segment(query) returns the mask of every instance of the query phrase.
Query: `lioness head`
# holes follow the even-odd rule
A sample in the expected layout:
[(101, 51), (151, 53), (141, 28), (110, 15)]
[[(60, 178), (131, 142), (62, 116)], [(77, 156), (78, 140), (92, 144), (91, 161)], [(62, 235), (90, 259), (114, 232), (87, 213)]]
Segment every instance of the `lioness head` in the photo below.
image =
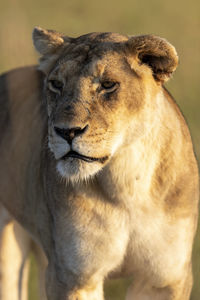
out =
[(62, 176), (73, 180), (86, 178), (96, 173), (104, 167), (121, 148), (145, 133), (145, 121), (148, 115), (147, 111), (153, 104), (154, 98), (161, 90), (162, 83), (168, 79), (177, 66), (178, 59), (174, 47), (165, 40), (151, 35), (129, 37), (112, 33), (92, 33), (76, 38), (70, 38), (53, 31), (44, 30), (40, 28), (35, 28), (33, 34), (34, 45), (42, 56), (40, 60), (40, 68), (46, 75), (44, 91), (47, 105), (49, 124), (49, 147), (57, 161), (57, 169)]

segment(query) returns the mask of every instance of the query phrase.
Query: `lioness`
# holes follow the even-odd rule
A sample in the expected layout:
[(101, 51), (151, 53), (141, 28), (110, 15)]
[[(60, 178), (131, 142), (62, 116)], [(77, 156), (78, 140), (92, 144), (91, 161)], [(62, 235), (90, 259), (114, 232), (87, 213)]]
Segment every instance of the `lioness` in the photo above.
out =
[(41, 55), (39, 70), (34, 66), (15, 70), (2, 76), (0, 88), (0, 126), (1, 130), (0, 147), (0, 200), (13, 217), (27, 230), (42, 247), (48, 259), (48, 266), (46, 272), (46, 291), (48, 300), (103, 300), (103, 281), (108, 277), (133, 276), (134, 281), (127, 293), (126, 300), (189, 300), (192, 285), (191, 252), (197, 221), (198, 191), (198, 174), (197, 165), (188, 128), (177, 106), (163, 85), (175, 70), (178, 62), (178, 57), (174, 47), (164, 39), (152, 35), (136, 36), (130, 37), (112, 33), (93, 33), (74, 38), (64, 36), (54, 31), (35, 28), (33, 34), (34, 45)]

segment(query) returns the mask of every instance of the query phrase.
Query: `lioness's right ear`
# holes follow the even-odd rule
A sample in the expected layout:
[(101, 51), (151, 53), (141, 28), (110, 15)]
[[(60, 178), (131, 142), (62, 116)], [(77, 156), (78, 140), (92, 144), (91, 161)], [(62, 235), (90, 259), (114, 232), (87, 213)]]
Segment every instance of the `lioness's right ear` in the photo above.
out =
[(55, 31), (50, 30), (46, 30), (39, 27), (35, 27), (33, 31), (33, 42), (36, 49), (40, 54), (45, 55), (53, 54), (59, 48), (64, 44), (64, 40), (61, 34)]
[(46, 30), (39, 27), (35, 27), (33, 31), (33, 42), (36, 49), (41, 55), (39, 68), (43, 73), (47, 74), (51, 68), (52, 64), (57, 60), (63, 48), (70, 43), (71, 39), (55, 31), (51, 30)]

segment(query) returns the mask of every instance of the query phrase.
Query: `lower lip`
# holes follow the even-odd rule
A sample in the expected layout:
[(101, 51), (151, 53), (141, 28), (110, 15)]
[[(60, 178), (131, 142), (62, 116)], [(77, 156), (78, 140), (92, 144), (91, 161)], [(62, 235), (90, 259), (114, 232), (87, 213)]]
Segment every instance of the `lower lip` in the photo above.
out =
[(80, 159), (84, 161), (89, 163), (96, 162), (104, 163), (108, 158), (109, 157), (98, 158), (94, 158), (81, 155), (75, 152), (72, 151), (70, 152), (62, 158), (62, 160), (66, 160), (68, 158), (73, 158)]

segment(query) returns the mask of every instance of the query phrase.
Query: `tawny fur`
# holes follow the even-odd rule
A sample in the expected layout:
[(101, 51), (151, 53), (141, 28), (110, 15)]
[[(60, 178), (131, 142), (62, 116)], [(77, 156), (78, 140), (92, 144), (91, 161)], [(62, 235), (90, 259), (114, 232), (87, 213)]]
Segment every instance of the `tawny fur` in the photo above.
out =
[[(43, 249), (48, 259), (48, 266), (46, 274), (46, 288), (48, 300), (104, 300), (103, 283), (106, 277), (118, 277), (133, 276), (134, 281), (127, 293), (126, 300), (189, 300), (192, 284), (191, 257), (192, 247), (197, 221), (198, 191), (198, 174), (197, 165), (188, 128), (176, 104), (162, 85), (177, 67), (178, 59), (175, 49), (165, 40), (152, 35), (133, 37), (129, 37), (111, 33), (94, 33), (75, 38), (69, 38), (55, 32), (36, 28), (33, 34), (34, 45), (42, 56), (38, 72), (34, 66), (15, 70), (0, 77), (0, 126), (1, 130), (0, 147), (0, 200), (13, 217), (26, 229)], [(79, 133), (70, 141), (59, 134), (59, 130), (69, 132), (73, 127)], [(76, 157), (63, 158), (72, 150), (91, 159), (89, 162)]]

